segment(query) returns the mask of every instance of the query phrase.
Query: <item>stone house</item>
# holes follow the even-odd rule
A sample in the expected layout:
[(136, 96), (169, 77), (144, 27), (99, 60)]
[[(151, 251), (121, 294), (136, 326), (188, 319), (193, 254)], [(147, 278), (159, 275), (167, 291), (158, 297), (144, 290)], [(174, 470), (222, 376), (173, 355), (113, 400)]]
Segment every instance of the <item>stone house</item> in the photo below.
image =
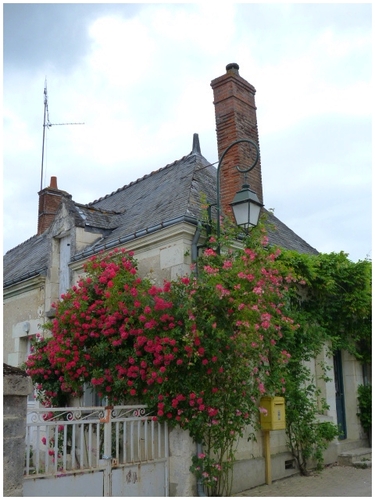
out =
[[(204, 239), (200, 233), (202, 196), (211, 203), (216, 201), (216, 168), (202, 155), (198, 135), (194, 133), (191, 153), (97, 200), (85, 205), (75, 202), (70, 194), (58, 188), (57, 179), (52, 176), (50, 185), (39, 192), (38, 225), (37, 234), (5, 254), (4, 262), (4, 362), (17, 367), (25, 360), (29, 347), (29, 339), (39, 331), (39, 325), (53, 316), (52, 304), (81, 276), (85, 260), (100, 251), (123, 247), (134, 252), (138, 261), (140, 274), (159, 282), (189, 273), (192, 259)], [(234, 140), (249, 138), (259, 145), (255, 100), (255, 88), (239, 75), (239, 66), (234, 63), (227, 66), (226, 73), (210, 82), (214, 96), (218, 150), (219, 157)], [(334, 360), (328, 360), (334, 369), (335, 381), (325, 383), (320, 389), (331, 407), (324, 419), (344, 423), (346, 430), (345, 442), (361, 443), (362, 433), (357, 414), (356, 387), (364, 381), (361, 366), (347, 353), (343, 353)], [(261, 435), (258, 442), (250, 445), (247, 441), (239, 443), (235, 473), (236, 490), (240, 491), (264, 482), (264, 462)], [(241, 186), (242, 180), (234, 166), (251, 164), (250, 149), (240, 146), (229, 151), (221, 170), (221, 199), (223, 211), (228, 213), (234, 194)], [(319, 253), (271, 213), (263, 209), (275, 229), (269, 235), (270, 243), (303, 253)], [(290, 457), (286, 448), (284, 431), (273, 431), (271, 442), (273, 459), (274, 479), (286, 476), (295, 471), (289, 469)], [(261, 165), (260, 158), (247, 179), (263, 204)], [(327, 451), (326, 462), (335, 462), (342, 443), (336, 442)], [(320, 360), (311, 360), (311, 371), (318, 373)]]

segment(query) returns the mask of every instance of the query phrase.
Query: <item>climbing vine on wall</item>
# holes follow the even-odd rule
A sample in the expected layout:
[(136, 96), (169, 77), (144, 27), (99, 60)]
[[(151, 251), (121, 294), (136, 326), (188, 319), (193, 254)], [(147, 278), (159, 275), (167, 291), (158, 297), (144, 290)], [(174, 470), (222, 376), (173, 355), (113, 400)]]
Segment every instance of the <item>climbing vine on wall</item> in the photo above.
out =
[[(286, 371), (286, 431), (289, 447), (303, 474), (308, 474), (309, 461), (315, 464), (316, 468), (321, 469), (323, 465), (323, 452), (334, 438), (340, 435), (340, 430), (329, 421), (318, 421), (319, 414), (324, 415), (329, 408), (318, 387), (319, 380), (313, 377), (305, 363), (319, 355), (324, 348), (330, 348), (331, 354), (340, 349), (347, 350), (363, 363), (371, 363), (371, 262), (367, 260), (355, 263), (349, 260), (345, 252), (314, 255), (306, 255), (284, 250), (279, 260), (280, 266), (284, 265), (288, 273), (292, 272), (298, 279), (291, 284), (288, 294), (289, 300), (290, 316), (301, 325), (296, 335), (283, 338), (284, 347), (293, 354)], [(334, 376), (322, 362), (321, 369), (322, 373), (321, 378), (327, 381)]]
[(329, 340), (332, 344), (332, 350), (344, 349), (348, 351), (363, 363), (371, 362), (372, 353), (371, 349), (372, 319), (372, 264), (370, 260), (364, 260), (353, 263), (344, 252), (314, 255), (299, 254), (291, 251), (283, 251), (280, 261), (298, 277), (298, 285), (290, 289), (290, 299), (294, 317), (298, 316), (299, 322), (307, 328), (314, 328), (319, 330), (321, 338)]

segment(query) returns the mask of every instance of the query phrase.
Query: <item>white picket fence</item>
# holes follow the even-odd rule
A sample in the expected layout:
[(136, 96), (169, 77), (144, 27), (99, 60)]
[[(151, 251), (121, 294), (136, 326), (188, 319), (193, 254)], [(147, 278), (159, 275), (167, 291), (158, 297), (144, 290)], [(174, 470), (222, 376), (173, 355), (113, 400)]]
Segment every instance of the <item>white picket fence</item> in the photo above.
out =
[[(108, 477), (112, 482), (113, 470), (133, 466), (133, 473), (129, 468), (126, 478), (127, 483), (142, 483), (142, 475), (141, 464), (148, 464), (147, 474), (150, 475), (150, 464), (159, 463), (158, 474), (162, 473), (164, 493), (166, 496), (168, 488), (168, 430), (166, 425), (162, 425), (147, 413), (147, 407), (143, 405), (136, 406), (90, 407), (28, 409), (26, 436), (25, 479), (41, 479), (65, 477), (70, 474), (103, 471), (103, 496), (111, 496), (114, 485), (108, 483)], [(135, 473), (134, 464), (138, 467)], [(142, 494), (147, 497), (147, 491)], [(66, 492), (60, 496), (67, 496)]]

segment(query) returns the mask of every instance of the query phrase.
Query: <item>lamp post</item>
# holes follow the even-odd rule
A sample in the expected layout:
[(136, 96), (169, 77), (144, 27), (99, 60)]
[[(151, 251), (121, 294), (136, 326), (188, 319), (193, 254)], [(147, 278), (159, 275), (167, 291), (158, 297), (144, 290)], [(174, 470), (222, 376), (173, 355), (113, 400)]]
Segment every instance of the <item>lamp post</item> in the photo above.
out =
[[(243, 227), (245, 231), (257, 225), (259, 220), (260, 211), (263, 206), (255, 192), (251, 190), (249, 184), (245, 183), (240, 191), (237, 192), (231, 204), (237, 226)], [(252, 165), (248, 168), (242, 169), (238, 166), (236, 166), (237, 170), (242, 173), (249, 173), (255, 166), (259, 157), (259, 151), (256, 143), (249, 139), (239, 139), (230, 144), (225, 150), (220, 158), (217, 170), (217, 236), (220, 240), (220, 220), (221, 212), (220, 189), (220, 170), (225, 156), (230, 149), (237, 144), (244, 142), (255, 148), (256, 157)], [(220, 245), (217, 252), (220, 253)]]

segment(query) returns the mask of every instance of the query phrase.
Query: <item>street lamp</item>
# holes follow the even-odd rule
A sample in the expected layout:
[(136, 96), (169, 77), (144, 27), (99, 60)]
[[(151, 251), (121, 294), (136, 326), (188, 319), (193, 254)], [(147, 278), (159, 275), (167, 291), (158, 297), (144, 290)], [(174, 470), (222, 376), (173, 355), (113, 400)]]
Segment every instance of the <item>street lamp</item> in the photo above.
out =
[[(245, 183), (240, 191), (237, 192), (231, 204), (235, 219), (237, 225), (244, 228), (245, 232), (258, 224), (261, 209), (263, 206), (255, 192), (251, 190), (249, 184)], [(236, 165), (237, 170), (242, 173), (249, 173), (255, 166), (259, 157), (259, 151), (257, 145), (251, 139), (239, 139), (230, 144), (225, 150), (220, 158), (217, 170), (217, 237), (220, 238), (220, 218), (221, 212), (220, 189), (220, 170), (226, 153), (235, 145), (244, 142), (255, 148), (256, 157), (252, 165), (249, 168), (243, 169)]]

